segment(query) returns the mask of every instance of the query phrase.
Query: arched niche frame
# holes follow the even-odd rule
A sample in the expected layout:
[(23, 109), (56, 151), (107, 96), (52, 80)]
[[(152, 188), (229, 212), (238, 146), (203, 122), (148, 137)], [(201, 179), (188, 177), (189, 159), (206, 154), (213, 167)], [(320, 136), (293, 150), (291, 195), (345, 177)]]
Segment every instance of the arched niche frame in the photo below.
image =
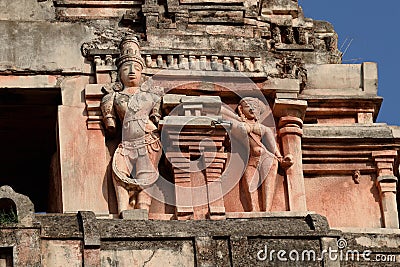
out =
[(18, 224), (25, 226), (32, 226), (34, 213), (34, 206), (31, 200), (26, 195), (20, 194), (16, 192), (9, 186), (2, 186), (0, 189), (0, 204), (1, 208), (7, 210), (15, 210), (18, 220)]

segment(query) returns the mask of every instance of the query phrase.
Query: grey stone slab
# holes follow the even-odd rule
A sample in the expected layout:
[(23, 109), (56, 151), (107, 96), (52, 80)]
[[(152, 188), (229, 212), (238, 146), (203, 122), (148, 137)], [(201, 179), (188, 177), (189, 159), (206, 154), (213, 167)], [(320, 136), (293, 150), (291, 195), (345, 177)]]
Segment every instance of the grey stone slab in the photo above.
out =
[(209, 10), (215, 10), (234, 11), (243, 11), (246, 9), (242, 6), (238, 5), (206, 5), (202, 4), (204, 5), (192, 5), (188, 6), (188, 10), (191, 11), (198, 10), (202, 11)]
[(333, 94), (329, 92), (333, 89), (338, 90), (337, 94), (341, 93), (346, 95), (349, 94), (347, 89), (351, 89), (361, 91), (362, 86), (361, 82), (362, 78), (361, 64), (324, 64), (318, 65), (312, 64), (306, 65), (307, 73), (307, 85), (304, 94), (308, 90), (312, 89), (319, 90), (326, 90), (324, 94)]
[(377, 95), (378, 87), (378, 68), (377, 63), (371, 62), (365, 62), (363, 63), (362, 64), (362, 78), (363, 76), (362, 85), (363, 91), (369, 94), (373, 95)]
[(379, 124), (363, 125), (359, 125), (355, 124), (350, 126), (338, 126), (316, 125), (303, 125), (303, 138), (341, 139), (361, 139), (365, 138), (378, 139), (389, 139), (394, 137), (392, 132), (390, 128), (386, 124), (380, 123)]
[(81, 24), (75, 24), (56, 22), (28, 22), (0, 21), (0, 32), (2, 32), (2, 37), (0, 40), (0, 70), (15, 70), (48, 71), (73, 70), (83, 71), (84, 67), (84, 59), (81, 54), (80, 50), (82, 44), (92, 38), (91, 30)]
[(389, 126), (392, 131), (393, 137), (396, 138), (400, 138), (400, 126)]
[(41, 237), (44, 238), (65, 239), (68, 238), (72, 239), (83, 238), (82, 228), (80, 227), (78, 219), (76, 214), (36, 214), (35, 219), (40, 223), (41, 227)]
[(19, 1), (11, 0), (0, 0), (0, 20), (21, 21), (32, 21), (51, 20), (55, 20), (55, 11), (53, 1), (24, 0), (17, 0)]
[(199, 126), (204, 127), (213, 125), (213, 123), (218, 121), (218, 120), (223, 118), (220, 116), (203, 116), (199, 117), (193, 116), (166, 116), (161, 122), (160, 120), (160, 124), (164, 126)]
[(136, 209), (132, 210), (125, 210), (121, 212), (121, 218), (127, 220), (148, 220), (148, 211), (144, 209)]
[(314, 50), (314, 47), (312, 45), (308, 45), (290, 44), (286, 44), (282, 43), (280, 44), (276, 44), (275, 47), (278, 51), (283, 51), (300, 50), (310, 50), (310, 51)]
[[(393, 231), (392, 232), (386, 231), (380, 231), (378, 230), (374, 232), (360, 232), (359, 230), (352, 232), (347, 231), (343, 232), (342, 238), (347, 241), (347, 248), (354, 250), (362, 251), (369, 250), (374, 254), (385, 254), (396, 255), (398, 259), (400, 256), (399, 250), (400, 242), (400, 234), (397, 228), (397, 232)], [(398, 266), (393, 263), (383, 262), (382, 265), (369, 265), (372, 266)]]
[(95, 212), (87, 211), (79, 211), (78, 214), (78, 218), (82, 227), (83, 237), (84, 242), (83, 242), (85, 247), (88, 246), (92, 247), (96, 246), (100, 246), (100, 235), (97, 223), (96, 217), (94, 213)]

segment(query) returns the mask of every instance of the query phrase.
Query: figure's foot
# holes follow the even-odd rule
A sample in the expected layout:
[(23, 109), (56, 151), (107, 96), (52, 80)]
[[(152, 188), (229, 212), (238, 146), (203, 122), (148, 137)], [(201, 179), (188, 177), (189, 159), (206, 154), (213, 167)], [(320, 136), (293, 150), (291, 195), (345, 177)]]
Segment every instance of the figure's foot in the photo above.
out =
[(285, 170), (291, 167), (294, 163), (293, 156), (290, 154), (289, 154), (279, 160), (281, 161), (279, 162), (281, 167)]
[(119, 213), (118, 217), (121, 219), (125, 218), (124, 217), (124, 212), (127, 210), (123, 210), (119, 211), (118, 215)]
[(152, 198), (143, 190), (139, 192), (137, 198), (136, 209), (141, 209), (149, 211), (152, 202)]

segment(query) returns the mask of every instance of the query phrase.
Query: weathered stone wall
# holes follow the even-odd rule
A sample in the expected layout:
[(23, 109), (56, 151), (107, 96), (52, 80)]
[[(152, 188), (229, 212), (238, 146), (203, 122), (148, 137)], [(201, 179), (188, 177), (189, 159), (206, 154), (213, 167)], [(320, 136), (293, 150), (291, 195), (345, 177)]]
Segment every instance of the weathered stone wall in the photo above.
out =
[(98, 219), (93, 211), (81, 211), (76, 214), (36, 214), (28, 224), (24, 219), (28, 215), (32, 215), (33, 210), (24, 210), (23, 207), (32, 205), (28, 198), (14, 192), (6, 187), (2, 187), (1, 199), (8, 197), (16, 203), (19, 218), (17, 222), (9, 223), (1, 222), (0, 263), (6, 266), (164, 266), (339, 266), (395, 266), (400, 260), (399, 246), (400, 242), (400, 231), (395, 229), (348, 228), (332, 229), (325, 217), (314, 213), (291, 212), (255, 213), (246, 218), (229, 217), (225, 220), (171, 221), (116, 219)]
[[(388, 262), (370, 262), (366, 260), (346, 260), (345, 256), (340, 258), (340, 252), (332, 252), (332, 258), (322, 254), (324, 249), (339, 251), (337, 241), (346, 239), (347, 245), (343, 250), (344, 254), (349, 250), (357, 250), (361, 253), (366, 250), (372, 250), (374, 255), (392, 255), (399, 260), (400, 255), (398, 251), (400, 233), (396, 230), (384, 231), (376, 230), (366, 234), (347, 230), (332, 230), (324, 217), (315, 214), (281, 213), (264, 214), (265, 217), (249, 219), (230, 219), (222, 221), (147, 221), (96, 219), (93, 213), (82, 212), (79, 216), (69, 215), (60, 216), (54, 215), (37, 216), (42, 228), (41, 233), (42, 263), (65, 263), (69, 266), (102, 266), (214, 266), (305, 266), (352, 266), (357, 263), (366, 266), (387, 266)], [(276, 254), (280, 250), (289, 251), (296, 250), (301, 254), (305, 251), (315, 251), (315, 260), (305, 255), (305, 261), (280, 261)], [(288, 254), (280, 256), (289, 259)]]

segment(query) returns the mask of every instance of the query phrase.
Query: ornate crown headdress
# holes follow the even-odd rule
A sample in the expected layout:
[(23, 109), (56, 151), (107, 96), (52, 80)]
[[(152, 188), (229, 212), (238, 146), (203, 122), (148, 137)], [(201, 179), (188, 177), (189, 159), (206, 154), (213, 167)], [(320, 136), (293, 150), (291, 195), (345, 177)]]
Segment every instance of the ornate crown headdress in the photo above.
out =
[(139, 63), (144, 69), (145, 65), (145, 64), (143, 59), (140, 54), (140, 47), (138, 39), (134, 36), (127, 36), (122, 39), (122, 40), (119, 47), (120, 49), (120, 57), (116, 59), (116, 64), (118, 68), (124, 63), (129, 61), (133, 61)]

